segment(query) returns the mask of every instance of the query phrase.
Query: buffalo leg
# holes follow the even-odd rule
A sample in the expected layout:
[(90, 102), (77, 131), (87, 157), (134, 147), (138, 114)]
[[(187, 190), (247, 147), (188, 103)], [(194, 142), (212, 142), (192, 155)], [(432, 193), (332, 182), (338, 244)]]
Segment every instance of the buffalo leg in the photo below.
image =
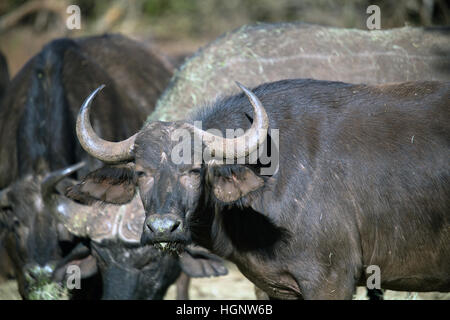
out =
[(268, 294), (254, 285), (254, 289), (256, 298), (258, 300), (269, 300), (270, 298)]
[(303, 270), (304, 274), (310, 275), (307, 279), (304, 276), (297, 278), (303, 298), (307, 300), (351, 300), (356, 289), (356, 278), (353, 273), (348, 271), (354, 269), (349, 266), (342, 266), (338, 268), (330, 268), (318, 270), (317, 266), (321, 264), (318, 263), (311, 263), (311, 266), (315, 266), (315, 268), (310, 270)]
[(176, 299), (179, 300), (187, 300), (189, 299), (189, 295), (188, 290), (189, 292), (190, 277), (183, 272), (182, 271), (179, 277), (176, 282)]
[(379, 289), (367, 289), (367, 298), (370, 300), (384, 300), (384, 296), (383, 290)]
[(352, 299), (355, 288), (354, 284), (349, 282), (345, 283), (339, 282), (333, 283), (328, 283), (324, 286), (322, 286), (306, 291), (304, 295), (307, 300), (350, 300)]

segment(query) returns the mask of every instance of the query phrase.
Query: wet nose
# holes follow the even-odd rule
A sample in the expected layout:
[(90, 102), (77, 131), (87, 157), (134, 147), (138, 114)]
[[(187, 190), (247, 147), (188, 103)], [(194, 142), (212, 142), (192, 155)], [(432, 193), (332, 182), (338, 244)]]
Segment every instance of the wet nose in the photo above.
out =
[(146, 220), (146, 225), (148, 229), (153, 235), (158, 236), (169, 236), (174, 235), (182, 231), (182, 220), (174, 215), (170, 214), (158, 215), (160, 214), (156, 214), (149, 216)]

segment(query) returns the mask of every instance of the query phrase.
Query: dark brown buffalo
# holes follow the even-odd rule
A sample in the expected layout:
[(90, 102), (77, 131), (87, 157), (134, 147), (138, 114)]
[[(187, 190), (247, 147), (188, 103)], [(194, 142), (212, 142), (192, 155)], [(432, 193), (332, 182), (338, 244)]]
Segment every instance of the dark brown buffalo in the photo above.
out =
[[(381, 269), (381, 288), (410, 291), (450, 291), (450, 200), (450, 142), (449, 120), (450, 82), (410, 82), (382, 85), (356, 85), (338, 82), (297, 79), (264, 84), (251, 91), (239, 84), (244, 93), (220, 99), (183, 121), (171, 122), (151, 122), (125, 141), (112, 143), (101, 139), (92, 129), (89, 118), (90, 106), (98, 90), (92, 93), (85, 102), (78, 117), (77, 134), (84, 149), (104, 162), (125, 164), (110, 165), (92, 172), (79, 184), (68, 189), (67, 195), (82, 202), (99, 201), (118, 204), (133, 200), (137, 188), (147, 216), (141, 243), (146, 244), (169, 243), (170, 248), (179, 249), (192, 241), (235, 263), (246, 276), (272, 298), (350, 299), (357, 285), (366, 285), (368, 266), (375, 265)], [(180, 153), (180, 132), (189, 134), (186, 143), (193, 137), (202, 141), (203, 149), (182, 149), (187, 158), (179, 162), (173, 160), (174, 150)], [(224, 136), (226, 129), (244, 128), (245, 134), (237, 138), (228, 140), (203, 130), (215, 128)], [(215, 155), (211, 160), (194, 163), (192, 155), (200, 151)], [(262, 163), (261, 154), (279, 155), (268, 164)], [(278, 168), (269, 175), (260, 173), (269, 165)], [(195, 120), (201, 121), (202, 129), (193, 126)], [(221, 163), (222, 155), (233, 164)], [(260, 161), (252, 164), (249, 160), (255, 157)]]
[[(110, 237), (107, 244), (89, 238), (90, 234), (74, 236), (54, 216), (58, 208), (75, 206), (70, 199), (54, 201), (62, 187), (73, 182), (68, 176), (75, 178), (83, 172), (97, 167), (99, 162), (85, 153), (80, 147), (75, 136), (75, 119), (81, 102), (80, 98), (102, 83), (109, 84), (102, 102), (104, 106), (93, 116), (97, 129), (113, 140), (119, 140), (139, 129), (171, 76), (171, 71), (159, 57), (141, 44), (117, 35), (71, 39), (62, 39), (51, 42), (23, 68), (13, 80), (3, 101), (0, 113), (0, 156), (1, 220), (6, 230), (5, 245), (14, 265), (21, 295), (25, 298), (43, 298), (35, 294), (45, 285), (58, 283), (66, 278), (66, 266), (75, 264), (79, 266), (83, 277), (89, 278), (82, 284), (82, 289), (93, 287), (93, 291), (75, 289), (73, 297), (134, 298), (161, 298), (167, 288), (181, 274), (180, 261), (177, 257), (162, 256), (153, 248), (133, 250), (133, 245)], [(112, 221), (99, 218), (99, 212), (86, 210), (96, 217), (97, 228)], [(198, 254), (194, 250), (192, 255), (207, 263), (211, 254)], [(82, 160), (87, 164), (85, 168), (78, 166), (60, 170)], [(219, 261), (215, 262), (225, 272)]]
[[(189, 109), (202, 107), (202, 103), (215, 100), (218, 94), (232, 93), (238, 90), (229, 79), (235, 79), (252, 87), (263, 83), (291, 78), (309, 78), (371, 84), (417, 80), (450, 80), (450, 31), (449, 27), (425, 28), (406, 27), (397, 29), (374, 31), (336, 28), (298, 23), (248, 25), (227, 33), (198, 51), (177, 71), (157, 104), (157, 110), (150, 116), (150, 120), (182, 120)], [(372, 299), (381, 297), (376, 290), (368, 290), (369, 295)]]

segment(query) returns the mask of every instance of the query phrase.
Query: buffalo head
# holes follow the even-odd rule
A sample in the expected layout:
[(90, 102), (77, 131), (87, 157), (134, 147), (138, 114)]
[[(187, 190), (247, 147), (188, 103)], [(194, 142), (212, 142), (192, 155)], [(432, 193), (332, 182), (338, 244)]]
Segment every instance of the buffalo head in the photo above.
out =
[[(81, 108), (77, 121), (77, 133), (80, 143), (87, 152), (98, 159), (111, 164), (88, 174), (81, 183), (69, 188), (66, 195), (82, 203), (101, 201), (107, 203), (122, 204), (133, 200), (137, 188), (146, 215), (141, 244), (153, 244), (161, 248), (167, 247), (175, 251), (192, 241), (192, 230), (203, 227), (195, 223), (205, 203), (212, 203), (222, 206), (244, 202), (244, 197), (261, 188), (265, 181), (250, 165), (230, 164), (226, 163), (254, 156), (258, 148), (266, 141), (269, 120), (262, 104), (253, 93), (242, 85), (238, 84), (250, 101), (253, 108), (254, 119), (252, 124), (246, 119), (249, 128), (236, 136), (223, 138), (209, 130), (205, 131), (189, 122), (154, 122), (146, 124), (142, 130), (123, 142), (108, 142), (96, 135), (90, 123), (89, 115), (91, 102), (102, 87), (94, 91), (86, 100)], [(195, 154), (200, 150), (200, 160)], [(210, 155), (209, 161), (205, 159), (204, 155)], [(196, 141), (201, 142), (196, 148)], [(226, 161), (221, 163), (217, 159)]]
[[(69, 255), (57, 267), (54, 274), (54, 279), (59, 282), (66, 280), (68, 272), (70, 266), (76, 265), (80, 267), (82, 277), (86, 277), (98, 272), (102, 280), (102, 299), (162, 299), (168, 288), (180, 275), (181, 271), (192, 277), (200, 277), (219, 276), (228, 273), (221, 259), (200, 248), (190, 247), (184, 252), (177, 254), (164, 254), (153, 246), (140, 246), (140, 240), (145, 218), (145, 212), (138, 194), (127, 204), (117, 205), (97, 203), (86, 205), (73, 201), (60, 194), (52, 194), (52, 201), (56, 209), (53, 212), (55, 216), (71, 234), (78, 238), (87, 240), (87, 247), (80, 246)], [(127, 166), (115, 168), (117, 170), (126, 170)]]
[[(20, 293), (25, 298), (37, 297), (37, 292), (41, 290), (41, 286), (49, 284), (56, 266), (60, 258), (72, 250), (73, 246), (73, 237), (63, 225), (55, 220), (51, 212), (57, 210), (57, 205), (52, 199), (54, 194), (59, 192), (56, 186), (61, 182), (59, 187), (66, 186), (70, 179), (65, 179), (82, 166), (82, 163), (69, 168), (49, 173), (45, 176), (41, 175), (33, 176), (29, 175), (18, 180), (8, 187), (0, 192), (0, 221), (6, 228), (4, 241), (14, 266), (16, 276), (18, 280)], [(61, 294), (65, 291), (61, 288)]]

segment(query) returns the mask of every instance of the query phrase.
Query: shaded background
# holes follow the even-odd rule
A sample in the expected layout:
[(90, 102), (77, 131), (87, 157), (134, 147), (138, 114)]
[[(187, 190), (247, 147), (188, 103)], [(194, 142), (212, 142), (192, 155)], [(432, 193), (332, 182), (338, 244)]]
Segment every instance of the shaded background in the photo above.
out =
[[(177, 64), (187, 55), (223, 33), (249, 23), (264, 22), (297, 21), (340, 27), (366, 29), (366, 8), (373, 3), (381, 8), (381, 28), (386, 29), (408, 25), (415, 26), (450, 25), (450, 0), (409, 0), (401, 1), (347, 0), (214, 0), (115, 0), (109, 1), (75, 0), (1, 0), (0, 5), (0, 48), (7, 56), (11, 74), (14, 75), (27, 60), (41, 49), (44, 44), (55, 38), (66, 36), (70, 37), (97, 34), (108, 32), (119, 32), (140, 40), (154, 44)], [(67, 17), (66, 9), (69, 4), (77, 4), (81, 10), (81, 30), (68, 30), (65, 25)]]
[[(201, 0), (194, 1), (178, 0), (90, 1), (86, 0), (71, 1), (63, 0), (0, 0), (0, 50), (6, 55), (11, 76), (15, 75), (28, 59), (41, 50), (44, 45), (55, 38), (66, 37), (75, 37), (113, 32), (118, 32), (149, 44), (166, 57), (176, 66), (197, 49), (224, 33), (249, 23), (298, 21), (338, 27), (366, 29), (367, 7), (373, 3), (381, 8), (381, 28), (386, 29), (408, 25), (415, 26), (450, 25), (450, 0), (371, 1), (367, 0), (338, 1), (324, 0)], [(210, 279), (193, 279), (190, 292), (191, 299), (255, 299), (253, 285), (240, 274), (236, 267), (230, 264), (230, 274), (225, 277)], [(67, 7), (71, 4), (77, 4), (81, 10), (81, 30), (70, 30), (66, 29)], [(426, 294), (389, 292), (386, 298), (397, 299), (450, 298), (450, 294)], [(19, 299), (15, 281), (9, 281), (0, 285), (0, 299)], [(172, 286), (166, 298), (173, 299), (175, 294)], [(365, 290), (360, 288), (358, 298), (365, 297)]]

